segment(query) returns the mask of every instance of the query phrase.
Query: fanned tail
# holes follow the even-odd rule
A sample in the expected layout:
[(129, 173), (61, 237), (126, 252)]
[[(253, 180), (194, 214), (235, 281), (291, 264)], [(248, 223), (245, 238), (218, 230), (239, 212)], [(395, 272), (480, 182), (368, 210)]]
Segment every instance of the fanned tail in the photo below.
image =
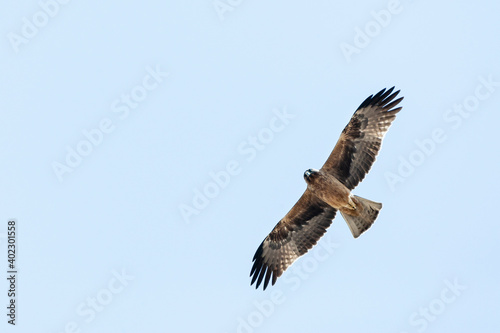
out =
[(382, 207), (382, 204), (354, 195), (353, 200), (357, 207), (356, 212), (357, 216), (346, 210), (340, 210), (341, 213), (348, 225), (354, 237), (355, 238), (359, 237), (362, 233), (369, 229), (376, 219)]

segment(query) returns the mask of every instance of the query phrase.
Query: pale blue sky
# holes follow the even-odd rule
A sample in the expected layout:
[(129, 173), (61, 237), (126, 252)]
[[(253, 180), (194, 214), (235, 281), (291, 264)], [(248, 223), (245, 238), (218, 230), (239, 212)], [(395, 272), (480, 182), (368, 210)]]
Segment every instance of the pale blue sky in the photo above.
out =
[[(367, 1), (358, 2), (238, 1), (116, 2), (44, 0), (40, 1), (4, 2), (0, 22), (1, 155), (0, 200), (0, 267), (6, 275), (5, 231), (8, 219), (16, 218), (19, 226), (17, 327), (8, 326), (3, 306), (1, 332), (408, 332), (498, 332), (500, 225), (496, 215), (499, 159), (497, 124), (500, 119), (500, 79), (499, 4), (493, 2)], [(403, 109), (386, 135), (380, 155), (369, 174), (353, 193), (385, 204), (373, 228), (355, 240), (339, 215), (317, 247), (297, 262), (267, 291), (250, 287), (251, 258), (262, 240), (305, 190), (304, 170), (321, 167), (357, 106), (369, 95), (392, 85), (401, 90)], [(8, 303), (6, 280), (0, 285), (1, 305)]]

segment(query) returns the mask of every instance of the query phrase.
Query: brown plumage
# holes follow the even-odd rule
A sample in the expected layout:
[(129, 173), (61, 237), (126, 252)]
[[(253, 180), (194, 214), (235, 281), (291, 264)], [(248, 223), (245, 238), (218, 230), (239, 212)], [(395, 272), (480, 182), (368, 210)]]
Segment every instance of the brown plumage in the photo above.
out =
[(277, 279), (296, 259), (304, 254), (315, 245), (331, 224), (337, 210), (343, 215), (355, 239), (371, 226), (383, 205), (351, 194), (351, 190), (355, 188), (369, 171), (381, 147), (382, 139), (401, 108), (395, 108), (403, 98), (394, 99), (400, 91), (393, 92), (394, 87), (388, 90), (384, 89), (375, 95), (369, 96), (358, 108), (342, 132), (338, 141), (328, 159), (320, 170), (309, 169), (303, 174), (307, 184), (306, 191), (288, 213), (278, 223), (257, 249), (253, 259), (254, 263), (250, 273), (252, 277), (251, 284), (256, 282), (256, 289), (264, 281), (263, 287), (265, 290), (271, 280), (273, 286)]

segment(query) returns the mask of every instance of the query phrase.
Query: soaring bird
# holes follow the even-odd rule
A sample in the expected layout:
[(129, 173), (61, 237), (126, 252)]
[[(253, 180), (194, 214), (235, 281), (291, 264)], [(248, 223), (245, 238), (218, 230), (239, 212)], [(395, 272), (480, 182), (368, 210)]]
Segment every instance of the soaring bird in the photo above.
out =
[(311, 249), (324, 234), (338, 211), (342, 214), (355, 239), (372, 226), (382, 207), (382, 204), (354, 195), (351, 192), (369, 171), (381, 147), (382, 140), (395, 117), (402, 107), (396, 107), (404, 97), (395, 99), (400, 90), (393, 93), (394, 86), (388, 90), (384, 89), (364, 100), (355, 112), (347, 125), (342, 132), (338, 141), (329, 157), (320, 170), (312, 169), (305, 170), (304, 177), (308, 187), (295, 205), (278, 223), (258, 248), (253, 258), (253, 266), (250, 273), (252, 286), (256, 281), (256, 289), (264, 281), (263, 289), (266, 289), (271, 280), (273, 286), (279, 276), (298, 258)]

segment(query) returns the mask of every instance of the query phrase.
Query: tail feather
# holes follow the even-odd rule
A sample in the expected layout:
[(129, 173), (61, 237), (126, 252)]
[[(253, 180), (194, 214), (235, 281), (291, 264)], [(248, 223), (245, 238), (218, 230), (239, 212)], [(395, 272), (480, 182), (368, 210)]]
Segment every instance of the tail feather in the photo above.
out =
[(349, 215), (346, 211), (340, 210), (341, 213), (348, 225), (355, 239), (361, 235), (361, 234), (371, 227), (378, 215), (378, 214), (382, 207), (381, 203), (374, 202), (354, 195), (353, 197), (355, 202), (357, 206), (357, 212), (359, 209), (359, 213), (357, 216)]

